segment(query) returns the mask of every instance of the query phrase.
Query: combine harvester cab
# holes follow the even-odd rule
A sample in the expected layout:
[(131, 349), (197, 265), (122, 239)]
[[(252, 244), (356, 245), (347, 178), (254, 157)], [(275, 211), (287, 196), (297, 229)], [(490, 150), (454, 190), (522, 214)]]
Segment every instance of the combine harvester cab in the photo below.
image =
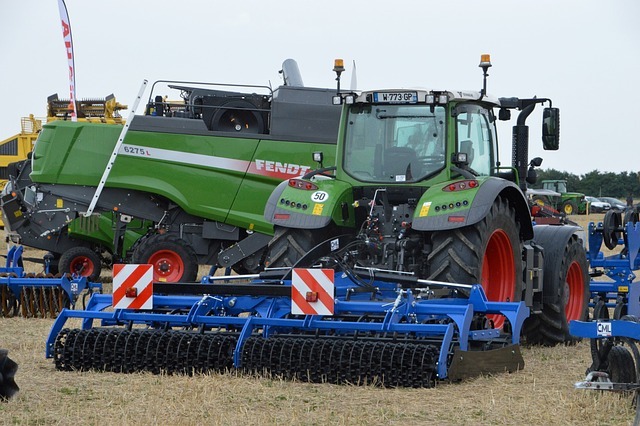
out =
[[(135, 290), (127, 283), (129, 278), (114, 279), (114, 295), (94, 294), (85, 311), (64, 310), (56, 320), (48, 337), (46, 353), (60, 370), (85, 370), (192, 374), (238, 370), (245, 373), (317, 382), (384, 385), (391, 387), (430, 387), (438, 380), (458, 380), (484, 373), (513, 372), (525, 366), (519, 348), (519, 331), (530, 310), (522, 302), (488, 302), (481, 286), (419, 281), (410, 277), (371, 279), (358, 271), (343, 271), (326, 268), (302, 269), (268, 271), (256, 276), (206, 277), (201, 284), (150, 283), (153, 295), (138, 284)], [(429, 299), (430, 288), (444, 286), (467, 289), (470, 299), (451, 298)], [(476, 324), (485, 323), (488, 313), (506, 317), (514, 333), (490, 327), (479, 330)], [(83, 318), (82, 330), (64, 328), (69, 318)], [(107, 310), (111, 306), (142, 306), (148, 300), (149, 310), (122, 308)], [(147, 265), (126, 265), (139, 268)]]
[[(491, 65), (487, 57), (479, 64), (485, 72), (484, 88), (480, 92), (449, 90), (377, 90), (358, 93), (340, 93), (334, 101), (344, 104), (335, 167), (311, 172), (305, 176), (281, 183), (270, 197), (265, 210), (265, 219), (274, 224), (275, 238), (269, 243), (268, 267), (312, 265), (315, 260), (307, 257), (309, 264), (299, 263), (307, 251), (331, 236), (348, 235), (352, 241), (317, 255), (339, 259), (340, 263), (395, 274), (408, 274), (422, 279), (470, 284), (481, 283), (489, 301), (524, 301), (533, 313), (523, 328), (528, 343), (554, 344), (572, 341), (568, 325), (570, 320), (586, 318), (589, 291), (588, 268), (580, 236), (585, 232), (577, 226), (533, 224), (531, 207), (525, 195), (527, 185), (535, 182), (541, 158), (528, 159), (528, 127), (525, 123), (538, 104), (549, 104), (542, 113), (543, 148), (554, 150), (559, 148), (559, 110), (546, 98), (495, 98), (486, 94), (486, 72)], [(498, 156), (496, 124), (498, 120), (510, 120), (512, 110), (519, 110), (512, 141), (513, 167), (502, 166)], [(455, 290), (458, 297), (466, 297), (467, 291)], [(492, 317), (499, 327), (504, 318)], [(441, 296), (450, 296), (449, 288)]]
[[(97, 198), (94, 212), (112, 214), (117, 227), (114, 237), (115, 257), (155, 265), (154, 274), (158, 281), (195, 281), (198, 265), (204, 264), (232, 268), (241, 273), (261, 271), (264, 251), (273, 231), (271, 225), (262, 216), (264, 203), (275, 186), (284, 179), (302, 175), (312, 168), (311, 152), (335, 145), (340, 108), (331, 104), (332, 90), (303, 87), (295, 62), (288, 60), (282, 65), (286, 84), (274, 90), (264, 87), (163, 81), (154, 83), (144, 115), (133, 116), (119, 151), (112, 156), (122, 130), (118, 127), (94, 123), (53, 122), (46, 125), (38, 138), (31, 163), (25, 166), (15, 181), (14, 190), (3, 197), (3, 210), (10, 213), (9, 227), (37, 248), (66, 234), (70, 220), (87, 214), (91, 200)], [(125, 252), (121, 243), (122, 233), (133, 219), (151, 222), (150, 230)], [(182, 100), (173, 102), (161, 94), (167, 91), (178, 92)], [(98, 190), (104, 175), (104, 189)]]
[[(597, 224), (589, 223), (589, 260), (594, 278), (606, 275), (608, 280), (591, 280), (593, 318), (589, 321), (572, 321), (570, 327), (572, 334), (591, 339), (591, 349), (592, 363), (587, 370), (587, 377), (574, 385), (579, 389), (615, 391), (620, 392), (633, 392), (637, 410), (634, 424), (640, 424), (640, 351), (640, 284), (636, 280), (636, 271), (640, 270), (640, 226), (638, 211), (631, 208), (623, 213), (612, 210), (606, 213), (603, 222)], [(610, 250), (615, 250), (620, 246), (618, 253), (606, 256), (600, 250), (603, 243)]]

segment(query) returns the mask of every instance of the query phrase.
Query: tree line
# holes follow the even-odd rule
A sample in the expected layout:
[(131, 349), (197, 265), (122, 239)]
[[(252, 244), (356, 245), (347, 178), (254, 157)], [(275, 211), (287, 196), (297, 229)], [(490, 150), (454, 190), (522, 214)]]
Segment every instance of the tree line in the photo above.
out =
[(634, 199), (640, 198), (640, 173), (623, 171), (619, 173), (607, 172), (602, 172), (595, 170), (582, 175), (578, 175), (563, 171), (563, 172), (553, 169), (547, 169), (543, 170), (537, 170), (538, 179), (536, 184), (532, 185), (533, 188), (542, 188), (541, 181), (549, 179), (553, 180), (562, 179), (567, 180), (567, 190), (573, 192), (578, 192), (597, 197), (600, 196), (605, 196), (617, 198), (623, 201), (631, 194)]

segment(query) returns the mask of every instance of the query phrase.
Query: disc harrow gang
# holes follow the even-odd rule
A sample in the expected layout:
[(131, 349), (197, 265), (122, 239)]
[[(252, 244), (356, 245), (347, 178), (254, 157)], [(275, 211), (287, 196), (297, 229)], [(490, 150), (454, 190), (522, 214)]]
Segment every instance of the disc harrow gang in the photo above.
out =
[(84, 277), (75, 277), (69, 274), (55, 276), (43, 273), (39, 274), (25, 273), (22, 266), (22, 247), (14, 246), (8, 251), (6, 267), (0, 269), (0, 317), (7, 317), (21, 316), (28, 318), (56, 318), (63, 309), (73, 306), (80, 293), (86, 289), (89, 293), (102, 290), (102, 283), (91, 283)]
[[(368, 384), (389, 387), (431, 387), (438, 380), (517, 370), (525, 365), (519, 350), (519, 334), (529, 309), (521, 302), (488, 302), (480, 285), (468, 286), (469, 299), (428, 298), (432, 291), (420, 288), (405, 288), (397, 281), (370, 276), (360, 281), (355, 274), (334, 274), (334, 312), (322, 315), (301, 313), (292, 309), (296, 284), (280, 272), (277, 279), (266, 272), (256, 276), (208, 277), (201, 284), (153, 283), (153, 306), (152, 310), (122, 309), (105, 310), (113, 304), (111, 295), (93, 294), (85, 311), (64, 309), (55, 321), (47, 340), (47, 353), (59, 370), (92, 370), (124, 373), (143, 372), (188, 375), (233, 370), (241, 373), (318, 383)], [(503, 315), (511, 327), (493, 328), (491, 321), (481, 320), (487, 315)], [(82, 318), (82, 329), (70, 329), (64, 326), (68, 318)], [(475, 363), (452, 363), (453, 358), (464, 358), (464, 353), (472, 351)], [(312, 275), (312, 270), (294, 270), (294, 277)], [(414, 282), (422, 287), (427, 282)], [(364, 290), (357, 290), (364, 283)]]

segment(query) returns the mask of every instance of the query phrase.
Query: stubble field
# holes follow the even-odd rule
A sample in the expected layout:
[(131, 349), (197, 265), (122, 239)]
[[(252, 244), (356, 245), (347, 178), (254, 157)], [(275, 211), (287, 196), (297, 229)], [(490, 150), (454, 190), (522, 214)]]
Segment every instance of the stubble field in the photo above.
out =
[[(0, 424), (32, 425), (67, 424), (134, 425), (169, 424), (181, 425), (278, 424), (442, 424), (611, 425), (632, 424), (635, 413), (630, 396), (575, 390), (573, 383), (583, 379), (590, 362), (589, 343), (584, 341), (572, 346), (522, 348), (526, 366), (519, 372), (471, 379), (458, 383), (439, 383), (434, 389), (383, 389), (370, 386), (341, 386), (325, 384), (312, 384), (243, 376), (232, 373), (221, 375), (179, 376), (56, 371), (52, 361), (44, 358), (45, 342), (53, 319), (0, 318), (0, 348), (8, 349), (10, 357), (19, 364), (16, 380), (21, 389), (18, 396), (6, 403), (0, 403)], [(586, 227), (586, 222), (601, 220), (601, 214), (587, 217), (572, 217)]]

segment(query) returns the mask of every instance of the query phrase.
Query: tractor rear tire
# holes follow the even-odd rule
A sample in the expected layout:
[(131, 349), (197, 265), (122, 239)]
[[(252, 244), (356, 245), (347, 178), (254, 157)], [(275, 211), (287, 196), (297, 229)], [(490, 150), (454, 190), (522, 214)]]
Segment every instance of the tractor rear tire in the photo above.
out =
[[(585, 251), (580, 241), (576, 235), (572, 235), (564, 247), (556, 247), (552, 244), (542, 244), (544, 248), (544, 264), (543, 305), (541, 313), (528, 318), (523, 328), (527, 343), (533, 344), (552, 345), (563, 343), (568, 344), (574, 343), (578, 340), (569, 334), (569, 323), (573, 320), (586, 321), (588, 313), (588, 305), (590, 297), (588, 267)], [(552, 234), (556, 231), (552, 228), (547, 228), (548, 232), (545, 239), (542, 235), (536, 237), (536, 241), (540, 243), (539, 238), (549, 241), (553, 241)]]
[(135, 250), (132, 257), (133, 263), (138, 264), (153, 264), (153, 280), (160, 282), (195, 282), (198, 271), (198, 262), (196, 253), (193, 249), (186, 241), (171, 234), (155, 234), (146, 238)]
[(73, 275), (79, 275), (87, 278), (91, 282), (96, 282), (99, 280), (102, 266), (102, 263), (99, 255), (94, 251), (87, 247), (74, 247), (61, 254), (58, 264), (58, 271), (63, 274), (69, 273)]
[[(522, 292), (522, 243), (514, 209), (504, 197), (498, 197), (494, 202), (488, 214), (476, 224), (450, 231), (437, 231), (432, 236), (432, 250), (428, 257), (429, 273), (428, 279), (456, 283), (472, 284), (481, 283), (488, 299), (492, 301), (520, 301)], [(489, 318), (494, 321), (494, 326), (500, 328), (504, 323), (504, 316), (493, 315)]]
[(276, 226), (273, 239), (269, 242), (266, 266), (271, 268), (280, 267), (292, 267), (306, 254), (317, 245), (329, 238), (332, 234), (325, 229), (296, 229)]

